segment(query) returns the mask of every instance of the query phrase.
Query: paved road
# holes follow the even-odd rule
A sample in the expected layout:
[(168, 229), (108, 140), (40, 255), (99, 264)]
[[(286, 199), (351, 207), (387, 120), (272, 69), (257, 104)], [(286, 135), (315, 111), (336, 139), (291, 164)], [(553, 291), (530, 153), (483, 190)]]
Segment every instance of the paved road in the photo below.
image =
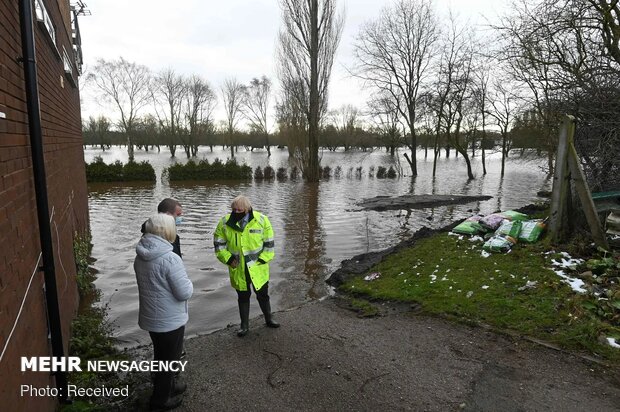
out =
[(381, 410), (444, 411), (620, 411), (620, 381), (618, 371), (607, 369), (579, 358), (518, 339), (509, 338), (486, 330), (419, 315), (407, 310), (387, 309), (385, 316), (374, 318), (358, 318), (356, 314), (342, 307), (338, 299), (330, 298), (275, 315), (282, 324), (280, 329), (264, 328), (262, 317), (252, 320), (250, 333), (243, 339), (236, 337), (232, 328), (185, 341), (189, 363), (185, 378), (189, 386), (181, 410), (188, 411), (377, 411)]

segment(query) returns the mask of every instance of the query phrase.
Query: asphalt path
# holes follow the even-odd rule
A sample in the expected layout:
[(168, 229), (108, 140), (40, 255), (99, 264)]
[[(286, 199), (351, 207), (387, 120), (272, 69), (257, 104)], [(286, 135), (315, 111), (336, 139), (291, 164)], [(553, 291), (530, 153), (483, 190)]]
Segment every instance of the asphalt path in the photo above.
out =
[(188, 385), (180, 411), (403, 411), (620, 411), (620, 371), (571, 354), (548, 348), (524, 339), (496, 333), (481, 327), (473, 327), (419, 314), (410, 306), (393, 307), (385, 304), (381, 317), (361, 318), (354, 312), (346, 308), (343, 300), (331, 297), (275, 314), (275, 318), (283, 325), (278, 329), (265, 328), (262, 316), (251, 321), (251, 330), (245, 338), (237, 338), (234, 327), (186, 340), (188, 366), (184, 378)]

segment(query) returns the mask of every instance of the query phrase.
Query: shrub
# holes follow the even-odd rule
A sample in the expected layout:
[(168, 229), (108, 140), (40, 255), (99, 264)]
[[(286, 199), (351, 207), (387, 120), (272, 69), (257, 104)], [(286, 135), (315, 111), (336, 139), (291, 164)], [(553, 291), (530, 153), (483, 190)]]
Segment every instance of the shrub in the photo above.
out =
[(324, 166), (326, 167), (320, 167), (319, 173), (322, 178), (329, 179), (331, 175), (331, 168), (328, 166)]
[(277, 169), (276, 176), (278, 180), (286, 180), (287, 178), (287, 172), (286, 168), (282, 167), (281, 167)]
[(387, 173), (387, 169), (385, 167), (381, 166), (380, 165), (377, 169), (376, 177), (381, 179), (386, 178)]
[(334, 177), (339, 178), (341, 177), (342, 173), (342, 168), (341, 166), (337, 166), (334, 171)]
[(387, 172), (387, 178), (396, 178), (397, 174), (393, 166), (390, 166)]
[(256, 180), (260, 180), (264, 179), (264, 176), (263, 169), (259, 166), (258, 165), (254, 171), (254, 179)]
[(363, 169), (360, 165), (360, 167), (357, 167), (355, 171), (355, 177), (359, 179), (361, 179), (363, 173)]
[(298, 178), (299, 176), (299, 168), (296, 166), (294, 166), (291, 171), (290, 178), (294, 180)]
[(133, 162), (135, 161), (131, 161), (123, 166), (122, 171), (124, 181), (150, 181), (154, 182), (156, 178), (155, 172), (152, 166), (147, 161), (143, 161), (139, 163)]
[(274, 169), (270, 166), (266, 166), (264, 169), (264, 178), (267, 179), (274, 179), (275, 177), (275, 173)]
[(146, 161), (138, 163), (131, 161), (124, 165), (118, 160), (111, 164), (106, 164), (99, 155), (90, 164), (85, 164), (87, 182), (112, 182), (135, 181), (146, 181), (155, 182), (156, 178), (152, 165)]
[(167, 168), (165, 172), (168, 176), (170, 181), (195, 180), (237, 179), (251, 179), (252, 175), (252, 169), (246, 165), (238, 165), (234, 159), (229, 160), (224, 164), (218, 157), (210, 164), (207, 159), (200, 160), (197, 164), (192, 158), (184, 165), (178, 163)]

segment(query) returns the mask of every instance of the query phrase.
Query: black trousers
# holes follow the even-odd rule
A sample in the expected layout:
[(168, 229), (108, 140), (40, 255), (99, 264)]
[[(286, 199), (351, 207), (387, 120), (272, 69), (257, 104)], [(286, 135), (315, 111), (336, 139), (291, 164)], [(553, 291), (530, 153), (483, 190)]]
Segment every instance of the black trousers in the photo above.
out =
[(246, 278), (246, 283), (248, 286), (248, 291), (241, 291), (237, 290), (238, 299), (238, 303), (249, 302), (251, 294), (251, 288), (254, 289), (258, 302), (269, 302), (269, 298), (268, 291), (269, 282), (267, 282), (257, 291), (254, 286), (251, 282), (251, 279), (247, 270), (245, 274)]
[[(180, 360), (183, 344), (184, 332), (185, 326), (182, 326), (175, 330), (167, 332), (149, 332), (154, 348), (154, 360), (159, 361), (176, 361)], [(166, 372), (154, 372), (154, 385), (153, 394), (151, 398), (151, 402), (162, 402), (169, 398), (173, 388), (175, 372), (170, 371)]]

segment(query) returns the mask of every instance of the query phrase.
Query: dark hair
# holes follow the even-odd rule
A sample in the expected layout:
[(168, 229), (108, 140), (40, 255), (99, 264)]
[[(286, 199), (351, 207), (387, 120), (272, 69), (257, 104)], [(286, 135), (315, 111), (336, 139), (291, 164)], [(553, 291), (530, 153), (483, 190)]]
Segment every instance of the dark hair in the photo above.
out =
[(176, 207), (182, 207), (182, 206), (178, 200), (171, 198), (166, 198), (160, 202), (157, 208), (158, 213), (163, 213), (174, 214), (176, 210)]

